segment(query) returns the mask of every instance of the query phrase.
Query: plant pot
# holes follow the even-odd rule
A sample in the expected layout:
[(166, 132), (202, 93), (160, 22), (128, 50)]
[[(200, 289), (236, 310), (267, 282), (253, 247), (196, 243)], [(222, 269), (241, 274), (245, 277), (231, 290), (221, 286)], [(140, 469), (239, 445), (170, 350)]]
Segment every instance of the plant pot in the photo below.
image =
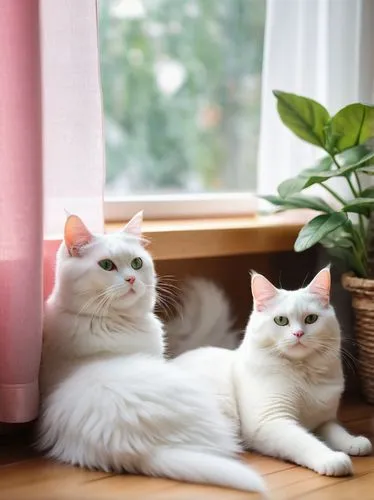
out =
[(344, 288), (352, 293), (352, 305), (355, 316), (355, 337), (357, 344), (359, 363), (358, 369), (362, 388), (363, 395), (367, 402), (374, 404), (374, 280), (358, 278), (351, 273), (347, 273), (342, 276), (342, 283)]

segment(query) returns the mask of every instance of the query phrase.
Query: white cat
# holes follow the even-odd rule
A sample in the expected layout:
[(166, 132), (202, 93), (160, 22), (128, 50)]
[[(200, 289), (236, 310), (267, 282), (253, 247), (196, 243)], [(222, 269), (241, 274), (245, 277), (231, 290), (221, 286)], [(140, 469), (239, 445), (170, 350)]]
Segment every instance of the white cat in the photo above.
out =
[(137, 214), (121, 232), (108, 235), (92, 235), (77, 216), (70, 216), (66, 221), (64, 242), (58, 251), (55, 286), (45, 308), (44, 339), (41, 379), (43, 406), (40, 421), (39, 448), (58, 460), (95, 469), (133, 472), (194, 482), (209, 483), (246, 490), (264, 491), (263, 479), (234, 457), (238, 448), (234, 426), (221, 412), (214, 396), (203, 390), (191, 375), (163, 359), (163, 331), (161, 323), (154, 314), (156, 278), (152, 258), (141, 243), (141, 214)]
[[(247, 446), (262, 453), (291, 461), (325, 475), (336, 476), (352, 474), (352, 464), (348, 455), (369, 455), (373, 448), (368, 438), (351, 436), (337, 421), (337, 411), (344, 384), (340, 352), (340, 330), (333, 308), (329, 303), (330, 289), (330, 270), (326, 268), (317, 274), (309, 286), (293, 292), (275, 288), (264, 276), (257, 274), (252, 275), (252, 289), (254, 308), (247, 326), (244, 340), (239, 348), (233, 351), (217, 348), (203, 348), (188, 352), (175, 359), (174, 363), (188, 369), (202, 378), (216, 395), (227, 415), (240, 425), (242, 438)], [(211, 316), (215, 311), (204, 311)]]

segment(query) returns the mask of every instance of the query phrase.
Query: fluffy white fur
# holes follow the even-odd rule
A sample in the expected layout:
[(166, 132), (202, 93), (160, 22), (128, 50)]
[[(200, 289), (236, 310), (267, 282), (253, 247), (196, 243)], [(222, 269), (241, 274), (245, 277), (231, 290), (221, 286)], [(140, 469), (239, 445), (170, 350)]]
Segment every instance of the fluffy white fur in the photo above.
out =
[[(234, 351), (216, 348), (204, 348), (188, 352), (173, 362), (198, 375), (216, 395), (225, 412), (232, 420), (240, 425), (242, 437), (247, 447), (269, 455), (286, 459), (325, 475), (340, 476), (352, 473), (352, 464), (348, 455), (366, 455), (371, 453), (372, 446), (368, 438), (352, 436), (337, 422), (337, 411), (344, 384), (340, 352), (340, 330), (333, 308), (329, 303), (330, 281), (330, 272), (328, 268), (321, 270), (308, 287), (293, 291), (276, 289), (265, 277), (255, 274), (252, 278), (252, 288), (254, 307), (247, 326), (244, 340), (239, 348)], [(311, 315), (318, 315), (314, 323), (308, 325)], [(278, 322), (288, 323), (280, 326), (274, 321), (276, 317)], [(211, 315), (215, 311), (205, 311)]]
[(223, 290), (217, 287), (213, 282), (200, 278), (194, 278), (185, 282), (180, 293), (183, 298), (183, 304), (177, 315), (167, 323), (167, 336), (168, 352), (174, 357), (196, 347), (211, 346), (232, 349), (238, 347), (240, 340), (240, 332), (232, 330), (233, 322), (230, 304)]
[[(152, 258), (141, 244), (140, 235), (141, 216), (137, 214), (122, 232), (108, 235), (92, 235), (77, 216), (69, 217), (65, 230), (65, 241), (58, 250), (55, 286), (45, 308), (44, 341), (41, 380), (43, 404), (40, 426), (39, 447), (50, 456), (64, 462), (106, 471), (127, 471), (194, 482), (209, 483), (246, 490), (264, 490), (263, 480), (254, 472), (234, 457), (238, 448), (234, 426), (222, 413), (213, 395), (201, 388), (193, 376), (163, 359), (163, 332), (161, 323), (154, 314), (156, 278)], [(97, 264), (108, 258), (116, 267), (106, 271)], [(143, 265), (140, 269), (132, 269), (133, 259), (141, 257)]]

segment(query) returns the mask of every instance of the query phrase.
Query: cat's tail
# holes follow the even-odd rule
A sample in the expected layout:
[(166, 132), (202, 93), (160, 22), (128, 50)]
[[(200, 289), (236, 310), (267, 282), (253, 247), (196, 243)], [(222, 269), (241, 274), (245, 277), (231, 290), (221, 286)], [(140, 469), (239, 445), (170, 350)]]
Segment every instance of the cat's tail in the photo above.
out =
[(192, 349), (205, 346), (223, 347), (230, 349), (236, 348), (239, 343), (239, 332), (235, 332), (232, 327), (234, 322), (229, 301), (224, 291), (213, 282), (202, 278), (195, 278), (186, 281), (182, 287), (181, 306), (176, 316), (167, 322), (165, 326), (168, 342), (168, 352), (174, 357)]
[(243, 462), (233, 458), (228, 458), (204, 452), (182, 449), (165, 447), (159, 449), (152, 453), (152, 457), (147, 461), (147, 465), (142, 467), (142, 471), (144, 474), (167, 477), (173, 479), (196, 483), (210, 484), (242, 490), (266, 493), (265, 481), (259, 475)]

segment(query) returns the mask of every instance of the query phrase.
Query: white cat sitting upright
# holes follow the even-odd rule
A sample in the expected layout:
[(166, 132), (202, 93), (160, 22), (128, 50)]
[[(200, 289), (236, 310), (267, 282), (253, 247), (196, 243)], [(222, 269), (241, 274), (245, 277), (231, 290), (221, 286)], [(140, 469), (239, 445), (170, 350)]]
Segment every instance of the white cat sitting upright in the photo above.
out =
[[(337, 411), (344, 384), (340, 351), (341, 338), (339, 325), (329, 300), (331, 279), (329, 269), (325, 268), (317, 274), (309, 286), (295, 291), (288, 291), (274, 287), (264, 276), (257, 274), (252, 275), (252, 290), (254, 305), (241, 346), (235, 351), (217, 348), (203, 348), (185, 353), (173, 362), (188, 369), (206, 381), (211, 391), (215, 393), (224, 410), (233, 420), (240, 424), (242, 437), (248, 447), (269, 455), (286, 459), (325, 475), (338, 476), (352, 473), (352, 464), (348, 455), (369, 455), (373, 448), (368, 438), (351, 436), (337, 421)], [(214, 314), (211, 310), (205, 314)]]
[(213, 396), (202, 389), (191, 375), (163, 359), (163, 327), (153, 312), (156, 299), (156, 279), (152, 258), (142, 245), (141, 232), (142, 215), (138, 213), (121, 232), (107, 235), (92, 235), (77, 216), (69, 216), (65, 228), (65, 240), (58, 251), (55, 286), (45, 308), (44, 339), (41, 375), (42, 401), (39, 448), (52, 457), (65, 462), (95, 469), (132, 472), (259, 491), (264, 489), (262, 478), (234, 457), (239, 449), (232, 424), (221, 412)]

